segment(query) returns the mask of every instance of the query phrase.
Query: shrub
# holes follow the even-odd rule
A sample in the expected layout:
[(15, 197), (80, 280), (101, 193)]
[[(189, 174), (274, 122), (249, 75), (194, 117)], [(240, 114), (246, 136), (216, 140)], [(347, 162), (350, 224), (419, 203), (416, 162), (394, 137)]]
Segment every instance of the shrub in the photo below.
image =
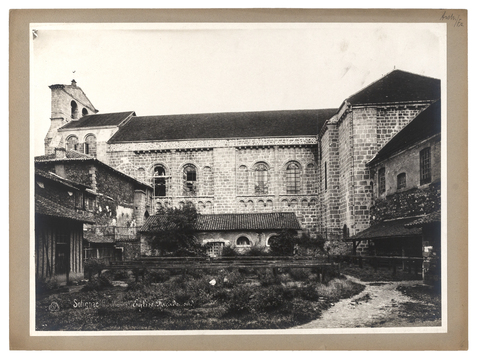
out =
[(309, 285), (297, 288), (296, 291), (296, 296), (301, 298), (307, 301), (317, 301), (319, 298), (319, 293), (317, 290), (316, 286), (312, 284), (309, 284)]
[(262, 256), (269, 255), (269, 251), (266, 247), (258, 246), (253, 246), (251, 247), (246, 249), (243, 255), (252, 256)]
[(98, 274), (96, 275), (100, 276), (101, 271), (105, 269), (108, 265), (105, 261), (101, 259), (92, 258), (90, 259), (85, 260), (84, 265), (84, 269), (88, 274), (90, 279), (93, 274)]
[(235, 286), (230, 294), (229, 300), (226, 302), (226, 306), (227, 314), (242, 314), (250, 312), (250, 307), (249, 303), (251, 298), (252, 292), (252, 288), (245, 286)]
[(100, 291), (109, 288), (113, 287), (109, 279), (103, 276), (100, 276), (88, 281), (81, 290), (85, 292), (92, 291)]
[(235, 270), (233, 271), (225, 271), (220, 273), (220, 282), (223, 287), (231, 288), (243, 282), (244, 280), (244, 274), (242, 274), (239, 270)]
[(274, 285), (274, 286), (262, 288), (258, 288), (254, 293), (250, 301), (250, 307), (254, 310), (262, 312), (269, 312), (278, 309), (282, 307), (285, 301), (284, 287), (278, 285)]
[(317, 309), (313, 306), (311, 302), (301, 299), (294, 299), (290, 305), (290, 311), (294, 320), (298, 322), (307, 322), (318, 317), (318, 313)]
[(308, 269), (302, 268), (290, 268), (288, 272), (293, 281), (305, 281), (309, 279), (309, 277), (310, 273)]
[(257, 269), (257, 275), (261, 286), (281, 285), (281, 280), (278, 276), (274, 276), (270, 271), (258, 270)]
[(285, 256), (289, 255), (293, 255), (295, 248), (299, 241), (294, 231), (288, 230), (283, 230), (279, 235), (274, 238), (270, 238), (270, 253), (274, 255)]
[(222, 250), (222, 256), (237, 256), (238, 254), (235, 248), (231, 245), (226, 245), (228, 246), (224, 246)]

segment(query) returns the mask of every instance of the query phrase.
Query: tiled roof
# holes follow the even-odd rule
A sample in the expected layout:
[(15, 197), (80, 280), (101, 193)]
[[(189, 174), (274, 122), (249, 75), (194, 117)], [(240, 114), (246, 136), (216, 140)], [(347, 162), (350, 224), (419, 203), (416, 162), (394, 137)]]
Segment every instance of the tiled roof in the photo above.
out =
[(156, 116), (133, 117), (115, 133), (108, 143), (120, 143), (125, 142), (200, 139), (233, 138), (266, 137), (284, 137), (293, 136), (316, 135), (324, 122), (336, 113), (338, 109), (324, 109), (320, 110), (302, 110), (280, 111), (213, 113), (197, 114), (187, 114)]
[(113, 234), (97, 234), (93, 232), (86, 231), (83, 236), (86, 241), (92, 243), (115, 243), (115, 235)]
[(88, 223), (95, 223), (93, 218), (79, 213), (74, 210), (60, 205), (48, 199), (38, 195), (35, 195), (35, 214), (43, 215), (60, 218), (72, 220)]
[(131, 116), (134, 115), (135, 117), (135, 111), (128, 111), (126, 112), (111, 113), (99, 114), (87, 115), (82, 117), (77, 120), (72, 120), (65, 125), (58, 130), (68, 129), (72, 129), (88, 127), (114, 126), (118, 126)]
[(408, 218), (397, 219), (395, 220), (383, 221), (362, 231), (358, 233), (354, 236), (348, 239), (354, 240), (358, 240), (377, 239), (381, 238), (404, 237), (408, 237), (422, 235), (421, 228), (406, 228), (405, 225), (411, 223), (419, 217), (410, 217)]
[(440, 80), (399, 70), (395, 70), (376, 81), (360, 91), (349, 97), (346, 101), (353, 105), (381, 103), (408, 102), (417, 101), (433, 101), (440, 98)]
[(104, 163), (92, 156), (88, 155), (72, 150), (66, 150), (66, 158), (56, 158), (55, 154), (34, 157), (35, 163), (40, 164), (54, 162), (66, 162), (91, 161), (96, 164), (100, 165), (117, 174), (133, 182), (139, 186), (146, 187), (151, 189), (152, 187), (114, 168), (109, 165)]
[[(278, 230), (289, 229), (300, 230), (301, 227), (296, 217), (295, 213), (289, 212), (284, 213), (257, 213), (235, 214), (216, 214), (198, 215), (194, 230), (199, 231), (217, 231), (221, 230), (225, 231), (232, 230)], [(166, 215), (154, 215), (149, 217), (140, 230), (140, 232), (153, 232), (152, 227), (159, 222), (166, 222)]]
[[(53, 173), (44, 171), (40, 169), (35, 169), (35, 175), (38, 176), (51, 180), (55, 181), (63, 185), (67, 186), (71, 188), (77, 189), (79, 188), (87, 190), (88, 186), (66, 179), (57, 175)], [(93, 191), (92, 192), (89, 191), (91, 194)]]
[(439, 210), (434, 212), (433, 212), (413, 221), (414, 222), (407, 223), (405, 226), (408, 228), (419, 227), (423, 227), (421, 226), (433, 223), (440, 223), (441, 221), (441, 211)]
[(53, 161), (68, 160), (87, 161), (91, 161), (96, 160), (93, 156), (87, 155), (83, 153), (73, 150), (66, 150), (65, 154), (65, 158), (56, 158), (55, 154), (54, 154), (39, 156), (34, 157), (34, 161), (37, 162), (48, 162)]
[(438, 100), (416, 116), (413, 120), (394, 136), (391, 140), (386, 143), (372, 160), (368, 164), (369, 166), (387, 158), (393, 154), (427, 138), (441, 133), (441, 101)]

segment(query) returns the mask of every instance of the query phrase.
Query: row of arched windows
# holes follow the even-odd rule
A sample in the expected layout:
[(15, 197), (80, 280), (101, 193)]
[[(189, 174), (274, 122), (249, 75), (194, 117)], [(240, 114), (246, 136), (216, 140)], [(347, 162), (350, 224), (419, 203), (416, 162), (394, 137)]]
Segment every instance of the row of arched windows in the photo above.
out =
[(73, 150), (81, 152), (92, 156), (96, 156), (97, 150), (97, 143), (95, 135), (91, 134), (87, 134), (84, 138), (84, 142), (79, 142), (79, 138), (75, 135), (71, 135), (67, 137), (66, 142), (66, 150)]
[[(246, 165), (242, 165), (238, 168), (237, 191), (237, 195), (248, 195), (252, 194), (261, 195), (265, 195), (274, 193), (271, 184), (271, 180), (274, 179), (272, 170), (266, 162), (257, 162), (250, 171)], [(316, 169), (314, 163), (309, 163), (303, 171), (300, 163), (296, 161), (291, 161), (284, 165), (281, 175), (283, 190), (281, 193), (290, 194), (299, 194), (303, 193), (310, 194), (316, 192)]]
[[(182, 168), (180, 173), (181, 179), (181, 196), (213, 195), (213, 177), (211, 167), (207, 166), (202, 169), (200, 175), (197, 167), (192, 164), (185, 164)], [(171, 183), (172, 179), (164, 165), (156, 165), (153, 169), (151, 177), (146, 177), (146, 173), (144, 168), (139, 168), (137, 171), (137, 179), (141, 181), (151, 180), (154, 191), (154, 197), (162, 197), (170, 195), (169, 191), (172, 187)]]
[[(266, 195), (274, 193), (271, 182), (274, 178), (272, 170), (266, 162), (257, 162), (250, 171), (245, 165), (241, 165), (238, 169), (237, 184), (237, 195)], [(287, 194), (311, 194), (316, 192), (316, 170), (313, 163), (308, 164), (303, 171), (300, 162), (292, 161), (285, 165), (283, 172), (281, 174), (282, 185), (284, 190), (280, 193)], [(214, 195), (214, 179), (212, 167), (206, 166), (200, 170), (193, 164), (188, 163), (182, 166), (180, 173), (181, 185), (181, 195), (186, 196)], [(159, 165), (154, 166), (151, 176), (147, 177), (145, 169), (140, 167), (137, 171), (137, 178), (142, 181), (150, 180), (154, 190), (154, 196), (159, 197), (170, 195), (168, 190), (172, 188), (172, 179), (165, 165)]]

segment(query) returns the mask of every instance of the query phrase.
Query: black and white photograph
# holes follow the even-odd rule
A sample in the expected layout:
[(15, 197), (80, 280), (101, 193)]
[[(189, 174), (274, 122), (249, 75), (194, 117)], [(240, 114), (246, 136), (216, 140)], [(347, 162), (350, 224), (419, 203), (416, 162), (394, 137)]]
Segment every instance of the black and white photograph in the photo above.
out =
[(350, 22), (346, 23), (30, 23), (30, 137), (32, 213), (30, 244), (30, 331), (33, 336), (98, 334), (156, 334), (208, 332), (255, 334), (260, 331), (282, 334), (446, 333), (446, 318), (446, 127), (447, 29), (456, 20), (441, 12), (447, 21), (427, 23)]

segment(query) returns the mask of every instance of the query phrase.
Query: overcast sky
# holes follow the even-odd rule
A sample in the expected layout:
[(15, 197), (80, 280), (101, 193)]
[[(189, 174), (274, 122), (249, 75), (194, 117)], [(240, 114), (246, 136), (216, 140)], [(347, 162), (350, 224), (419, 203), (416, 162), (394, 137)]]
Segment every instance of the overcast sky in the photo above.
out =
[(50, 84), (69, 84), (74, 78), (100, 113), (127, 111), (135, 111), (138, 116), (184, 113), (333, 108), (338, 108), (345, 99), (396, 68), (441, 79), (445, 78), (446, 39), (444, 24), (178, 24), (162, 25), (150, 24), (132, 25), (120, 24), (100, 25), (72, 24), (32, 25), (38, 36), (31, 40), (31, 117), (35, 156), (44, 154), (43, 140), (50, 125)]

